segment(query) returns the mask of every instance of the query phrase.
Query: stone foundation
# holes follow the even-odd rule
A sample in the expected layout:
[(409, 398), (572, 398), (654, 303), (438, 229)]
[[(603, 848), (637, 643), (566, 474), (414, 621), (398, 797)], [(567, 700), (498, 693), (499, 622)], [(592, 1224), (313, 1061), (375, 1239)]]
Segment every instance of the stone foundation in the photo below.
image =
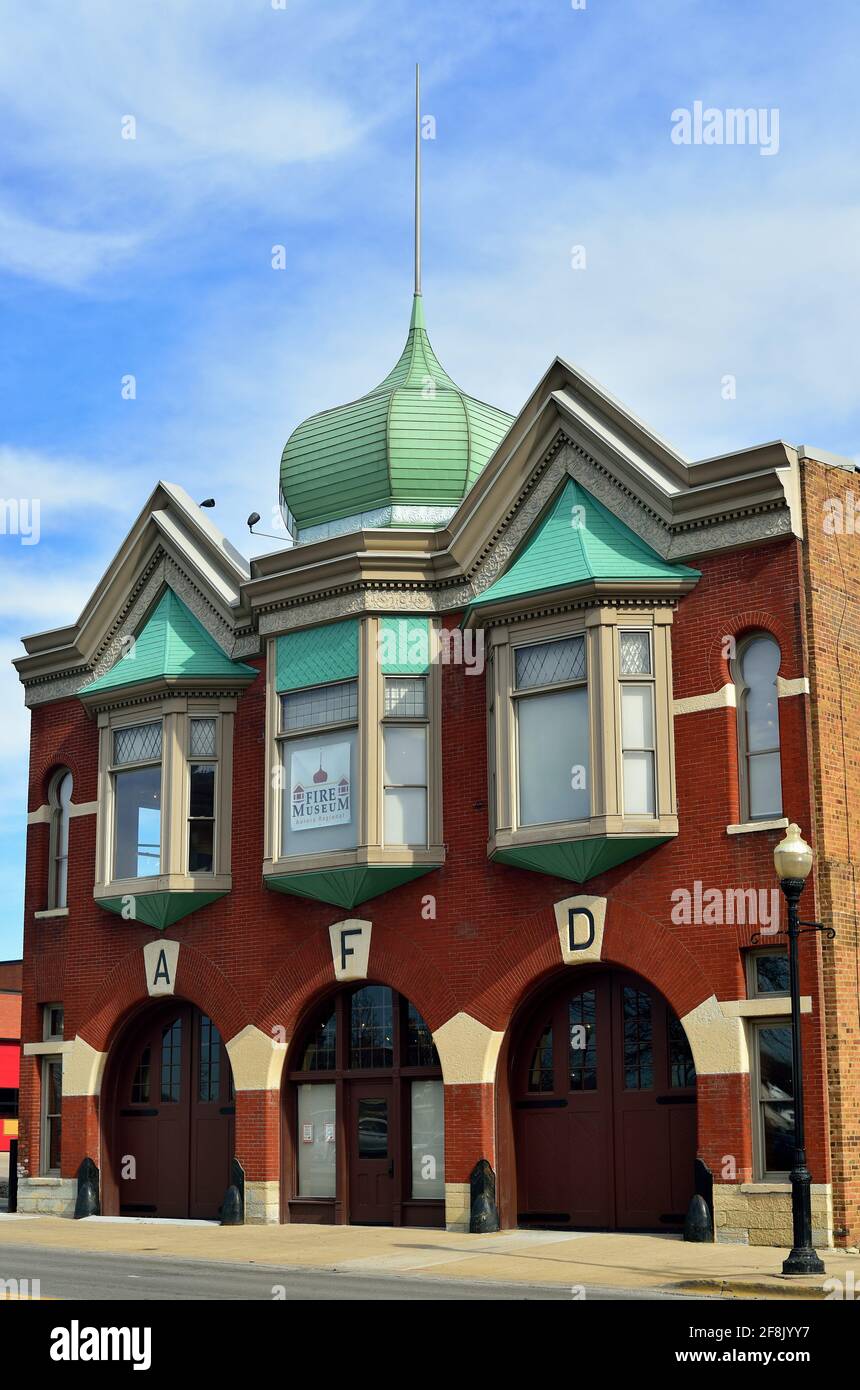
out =
[[(790, 1248), (793, 1243), (791, 1207), (791, 1187), (789, 1182), (761, 1183), (715, 1184), (713, 1191), (716, 1240), (720, 1242)], [(812, 1184), (811, 1195), (813, 1244), (818, 1247), (829, 1247), (833, 1242), (832, 1196), (830, 1184)]]
[(18, 1211), (22, 1213), (73, 1217), (77, 1193), (77, 1180), (57, 1177), (32, 1177), (18, 1179)]
[(445, 1183), (445, 1209), (446, 1229), (450, 1231), (459, 1231), (468, 1232), (469, 1228), (471, 1195), (469, 1183)]
[(280, 1183), (276, 1180), (271, 1181), (245, 1181), (245, 1224), (278, 1224), (280, 1220)]

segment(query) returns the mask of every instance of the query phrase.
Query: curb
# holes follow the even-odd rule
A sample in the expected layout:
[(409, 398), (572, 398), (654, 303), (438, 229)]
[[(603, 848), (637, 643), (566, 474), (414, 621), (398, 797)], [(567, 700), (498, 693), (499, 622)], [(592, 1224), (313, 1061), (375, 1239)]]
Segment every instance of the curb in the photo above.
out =
[(811, 1301), (827, 1299), (828, 1295), (824, 1288), (819, 1276), (807, 1276), (817, 1282), (795, 1281), (783, 1284), (775, 1275), (774, 1282), (760, 1282), (737, 1279), (693, 1279), (665, 1286), (679, 1292), (689, 1292), (712, 1293), (725, 1297), (757, 1299), (762, 1298)]

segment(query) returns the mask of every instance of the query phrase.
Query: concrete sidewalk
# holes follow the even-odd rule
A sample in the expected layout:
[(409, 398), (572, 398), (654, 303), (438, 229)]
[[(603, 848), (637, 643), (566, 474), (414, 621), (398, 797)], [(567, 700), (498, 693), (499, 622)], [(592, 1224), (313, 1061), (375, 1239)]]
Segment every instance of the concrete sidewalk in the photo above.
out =
[(860, 1255), (833, 1250), (820, 1252), (826, 1267), (825, 1277), (814, 1279), (785, 1279), (779, 1273), (785, 1252), (779, 1249), (722, 1244), (705, 1245), (685, 1244), (678, 1235), (510, 1231), (484, 1237), (436, 1230), (305, 1225), (221, 1227), (213, 1223), (105, 1218), (78, 1221), (53, 1217), (0, 1214), (0, 1261), (4, 1244), (149, 1255), (357, 1273), (393, 1273), (544, 1285), (596, 1285), (632, 1289), (658, 1289), (736, 1297), (825, 1298), (834, 1294), (833, 1278), (854, 1297), (854, 1282), (860, 1297)]

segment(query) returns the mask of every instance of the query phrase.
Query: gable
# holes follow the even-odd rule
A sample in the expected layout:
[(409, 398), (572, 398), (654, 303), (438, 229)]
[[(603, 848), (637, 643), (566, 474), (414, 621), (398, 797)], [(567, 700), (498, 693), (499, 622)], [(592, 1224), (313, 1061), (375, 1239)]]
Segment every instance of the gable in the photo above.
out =
[(170, 679), (219, 680), (253, 679), (257, 673), (255, 669), (230, 658), (171, 588), (167, 587), (145, 621), (130, 648), (112, 668), (82, 690), (81, 695), (86, 696), (164, 678)]
[(664, 559), (580, 484), (568, 477), (549, 510), (517, 550), (505, 572), (469, 604), (470, 611), (501, 600), (548, 592), (603, 581), (645, 581), (674, 583), (699, 579), (699, 571)]

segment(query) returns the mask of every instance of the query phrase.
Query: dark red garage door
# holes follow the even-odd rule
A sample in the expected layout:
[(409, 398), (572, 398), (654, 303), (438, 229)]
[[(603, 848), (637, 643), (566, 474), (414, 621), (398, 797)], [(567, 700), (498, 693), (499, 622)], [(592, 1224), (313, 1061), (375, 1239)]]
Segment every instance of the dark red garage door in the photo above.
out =
[(529, 1014), (513, 1056), (512, 1092), (517, 1161), (519, 1224), (601, 1229), (672, 1229), (681, 1226), (693, 1190), (696, 1143), (695, 1071), (684, 1029), (661, 995), (641, 978), (624, 972), (568, 972), (564, 984), (542, 998)]

